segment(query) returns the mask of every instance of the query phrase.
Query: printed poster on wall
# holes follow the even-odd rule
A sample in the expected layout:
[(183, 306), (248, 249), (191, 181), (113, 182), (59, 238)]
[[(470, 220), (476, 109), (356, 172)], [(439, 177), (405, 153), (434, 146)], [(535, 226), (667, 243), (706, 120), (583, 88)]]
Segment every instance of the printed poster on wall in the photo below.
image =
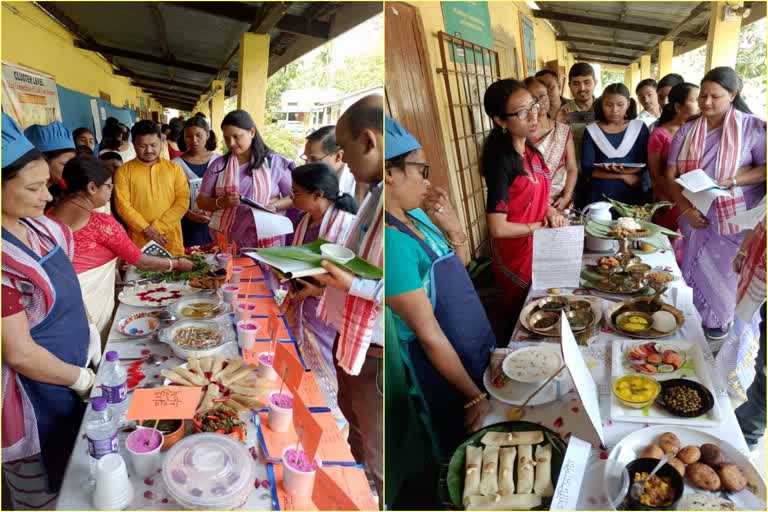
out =
[(2, 110), (15, 119), (23, 130), (34, 124), (47, 125), (54, 121), (62, 121), (61, 112), (55, 79), (51, 76), (16, 64), (2, 61)]
[(535, 38), (533, 22), (528, 17), (521, 13), (520, 14), (520, 23), (521, 39), (523, 43), (523, 54), (524, 68), (526, 71), (526, 76), (533, 76), (537, 72), (535, 42)]
[[(453, 36), (489, 49), (493, 49), (493, 38), (489, 11), (487, 2), (451, 2), (441, 2), (443, 13), (445, 32)], [(457, 45), (450, 52), (451, 59), (458, 63), (464, 63), (466, 58), (466, 64), (474, 65), (475, 58), (484, 65), (491, 65), (487, 54), (483, 57), (479, 51), (467, 52), (464, 47)]]

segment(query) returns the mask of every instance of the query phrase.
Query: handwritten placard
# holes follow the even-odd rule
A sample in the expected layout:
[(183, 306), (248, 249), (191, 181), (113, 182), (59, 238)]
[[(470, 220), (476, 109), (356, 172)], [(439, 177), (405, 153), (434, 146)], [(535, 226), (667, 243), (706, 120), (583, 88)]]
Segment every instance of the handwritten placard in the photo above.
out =
[(267, 331), (270, 340), (274, 342), (277, 339), (279, 326), (279, 320), (273, 312), (269, 314), (267, 324)]
[(202, 387), (171, 386), (171, 387), (144, 389), (136, 389), (133, 393), (126, 416), (127, 420), (164, 419), (191, 419), (194, 415), (200, 401), (202, 391)]
[(298, 439), (301, 443), (306, 454), (309, 460), (313, 460), (317, 452), (323, 433), (323, 428), (313, 416), (302, 400), (300, 396), (297, 395), (293, 397), (293, 423)]
[(347, 467), (333, 466), (331, 467), (318, 468), (312, 495), (313, 501), (318, 510), (374, 510), (378, 508), (373, 497), (364, 469), (353, 467)]
[(273, 367), (280, 377), (294, 394), (297, 394), (304, 376), (305, 370), (301, 363), (294, 353), (286, 347), (284, 343), (276, 343)]

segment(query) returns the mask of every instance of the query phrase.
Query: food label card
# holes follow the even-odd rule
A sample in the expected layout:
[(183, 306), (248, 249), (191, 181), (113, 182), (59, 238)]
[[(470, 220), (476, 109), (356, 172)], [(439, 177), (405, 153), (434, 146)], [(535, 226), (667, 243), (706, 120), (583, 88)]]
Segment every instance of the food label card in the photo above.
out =
[(373, 498), (367, 478), (363, 469), (355, 467), (347, 467), (331, 466), (333, 467), (318, 468), (312, 495), (315, 506), (320, 510), (374, 510), (378, 508)]
[(600, 414), (597, 387), (594, 380), (578, 346), (564, 312), (561, 315), (561, 348), (564, 362), (569, 371), (575, 389), (580, 399), (594, 435), (590, 441), (596, 447), (604, 444), (604, 435), (602, 429), (602, 422)]
[(313, 460), (318, 450), (323, 434), (323, 429), (306, 406), (300, 396), (293, 396), (293, 424), (298, 440), (302, 445), (305, 452), (309, 460)]
[(192, 419), (200, 401), (202, 391), (202, 387), (173, 386), (171, 387), (144, 389), (136, 389), (133, 393), (126, 416), (127, 420), (164, 419)]
[[(311, 414), (322, 429), (322, 439), (318, 451), (321, 460), (326, 464), (341, 463), (352, 463), (354, 459), (349, 446), (338, 427), (332, 413), (324, 412)], [(281, 433), (274, 432), (268, 428), (268, 412), (258, 412), (259, 421), (258, 430), (262, 450), (269, 461), (279, 461), (283, 450), (289, 447), (295, 447), (297, 440), (296, 430), (292, 425), (287, 432)]]
[(576, 510), (576, 507), (587, 462), (589, 459), (591, 451), (591, 445), (587, 442), (579, 438), (572, 435), (568, 441), (568, 446), (564, 456), (558, 479), (550, 507), (550, 511), (559, 511)]
[(298, 391), (305, 373), (305, 369), (297, 357), (282, 343), (276, 343), (274, 362), (273, 367), (280, 377), (294, 394), (298, 394)]
[(577, 288), (579, 285), (584, 244), (584, 226), (571, 226), (563, 228), (536, 230), (533, 237), (532, 290), (544, 290), (550, 288)]

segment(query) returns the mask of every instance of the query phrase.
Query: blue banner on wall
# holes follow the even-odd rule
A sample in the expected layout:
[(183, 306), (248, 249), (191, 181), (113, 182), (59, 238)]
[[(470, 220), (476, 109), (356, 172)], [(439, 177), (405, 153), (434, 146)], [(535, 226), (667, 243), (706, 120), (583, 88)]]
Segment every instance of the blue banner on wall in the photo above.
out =
[[(62, 121), (67, 128), (72, 131), (80, 127), (86, 127), (96, 134), (101, 132), (95, 126), (97, 121), (100, 127), (103, 127), (107, 117), (114, 117), (130, 128), (137, 121), (137, 115), (135, 111), (129, 109), (118, 107), (104, 100), (97, 98), (57, 85)], [(92, 99), (96, 101), (98, 113), (98, 121), (93, 118)]]

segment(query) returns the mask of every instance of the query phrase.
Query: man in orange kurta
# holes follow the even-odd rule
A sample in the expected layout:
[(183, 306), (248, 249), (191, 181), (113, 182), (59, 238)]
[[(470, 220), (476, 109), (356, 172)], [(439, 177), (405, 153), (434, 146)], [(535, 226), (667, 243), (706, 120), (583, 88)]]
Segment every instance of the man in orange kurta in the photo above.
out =
[(130, 237), (137, 246), (142, 247), (152, 239), (175, 256), (182, 256), (184, 252), (181, 224), (181, 219), (189, 208), (190, 193), (186, 175), (179, 165), (160, 157), (161, 148), (160, 127), (152, 121), (144, 120), (136, 123), (131, 130), (133, 142), (137, 157), (118, 168), (113, 177), (116, 206), (120, 218), (126, 223)]

